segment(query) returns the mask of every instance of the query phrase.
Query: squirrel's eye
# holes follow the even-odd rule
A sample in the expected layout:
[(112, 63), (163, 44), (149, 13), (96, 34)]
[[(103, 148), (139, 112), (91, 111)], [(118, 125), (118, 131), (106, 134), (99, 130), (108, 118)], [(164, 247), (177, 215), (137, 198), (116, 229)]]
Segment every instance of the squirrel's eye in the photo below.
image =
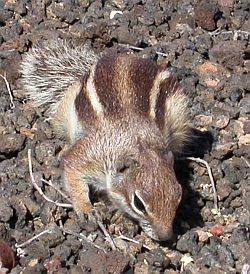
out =
[(144, 204), (139, 196), (135, 194), (133, 198), (133, 203), (135, 208), (144, 214), (146, 214), (146, 210)]

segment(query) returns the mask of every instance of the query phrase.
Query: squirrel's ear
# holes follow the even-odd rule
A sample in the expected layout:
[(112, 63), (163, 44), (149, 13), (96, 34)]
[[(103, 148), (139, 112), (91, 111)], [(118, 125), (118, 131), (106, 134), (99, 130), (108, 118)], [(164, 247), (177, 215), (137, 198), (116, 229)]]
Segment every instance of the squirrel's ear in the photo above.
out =
[(174, 165), (174, 156), (172, 151), (170, 151), (165, 155), (165, 159), (168, 164), (172, 166)]

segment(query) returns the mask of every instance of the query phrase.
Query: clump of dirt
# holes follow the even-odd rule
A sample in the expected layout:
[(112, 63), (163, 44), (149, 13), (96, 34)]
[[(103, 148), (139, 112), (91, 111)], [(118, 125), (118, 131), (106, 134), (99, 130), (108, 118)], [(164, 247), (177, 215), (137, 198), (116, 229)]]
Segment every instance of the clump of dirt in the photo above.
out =
[[(15, 254), (16, 266), (11, 269), (0, 268), (3, 273), (136, 273), (245, 273), (249, 273), (250, 250), (249, 237), (250, 213), (250, 181), (249, 177), (250, 159), (250, 12), (250, 1), (220, 0), (143, 1), (113, 0), (104, 1), (86, 0), (70, 1), (66, 0), (50, 1), (0, 0), (0, 187), (0, 237), (11, 247)], [(91, 44), (96, 51), (130, 52), (139, 56), (153, 60), (171, 68), (190, 99), (189, 106), (193, 131), (192, 141), (176, 162), (176, 172), (183, 187), (183, 198), (177, 213), (174, 228), (176, 236), (171, 243), (157, 243), (146, 237), (137, 225), (107, 206), (99, 204), (105, 217), (103, 225), (90, 222), (80, 223), (72, 209), (47, 201), (31, 183), (32, 178), (45, 195), (55, 202), (69, 204), (68, 200), (49, 184), (50, 180), (59, 189), (63, 190), (60, 163), (60, 158), (65, 148), (65, 142), (56, 138), (43, 109), (30, 108), (18, 80), (20, 76), (18, 68), (22, 56), (33, 45), (42, 41), (57, 38), (72, 40), (78, 44)], [(189, 157), (201, 157), (207, 162), (212, 171), (217, 190), (218, 210), (215, 210), (214, 193), (206, 166)], [(13, 106), (9, 92), (14, 96)]]

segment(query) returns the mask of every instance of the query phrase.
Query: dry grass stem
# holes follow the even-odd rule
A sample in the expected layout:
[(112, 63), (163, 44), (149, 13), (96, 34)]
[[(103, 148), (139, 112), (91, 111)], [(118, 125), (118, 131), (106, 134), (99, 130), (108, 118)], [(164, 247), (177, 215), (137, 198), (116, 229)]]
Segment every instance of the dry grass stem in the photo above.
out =
[[(118, 236), (119, 239), (122, 239), (133, 243), (140, 244), (141, 244), (140, 242), (130, 238), (123, 235)], [(144, 244), (142, 244), (142, 246), (147, 249), (150, 250), (151, 250), (153, 249), (148, 246)]]
[(241, 159), (243, 159), (247, 165), (249, 167), (250, 167), (250, 163), (249, 162), (245, 157), (241, 156)]
[(73, 208), (72, 204), (59, 203), (52, 200), (45, 195), (42, 190), (37, 184), (35, 181), (32, 170), (31, 152), (31, 149), (28, 149), (28, 157), (29, 171), (31, 182), (32, 184), (39, 193), (45, 200), (54, 204), (57, 206), (67, 208)]
[(87, 237), (82, 234), (76, 233), (71, 231), (65, 230), (62, 224), (62, 223), (61, 219), (59, 222), (59, 226), (62, 232), (66, 234), (71, 235), (75, 237), (83, 240), (89, 243), (94, 247), (98, 249), (104, 251), (102, 252), (107, 253), (104, 249), (93, 243), (93, 241), (92, 241)]
[(220, 28), (216, 29), (216, 30), (212, 32), (207, 32), (212, 36), (217, 36), (221, 34), (232, 34), (232, 38), (234, 41), (238, 40), (239, 37), (245, 39), (249, 39), (250, 35), (250, 32), (249, 31), (235, 30), (228, 31), (224, 31)]
[(218, 201), (216, 189), (214, 180), (211, 168), (208, 163), (204, 160), (199, 158), (191, 157), (187, 157), (188, 160), (191, 160), (196, 162), (199, 163), (204, 164), (207, 169), (208, 173), (211, 183), (213, 191), (214, 202), (215, 210), (218, 211)]
[(47, 184), (56, 190), (61, 196), (67, 200), (72, 204), (72, 202), (67, 195), (63, 192), (56, 186), (50, 181), (52, 180), (46, 181), (48, 180), (41, 179), (41, 181)]
[(43, 235), (49, 233), (50, 233), (54, 230), (52, 228), (48, 228), (50, 229), (47, 229), (36, 235), (28, 240), (21, 244), (15, 244), (16, 249), (17, 248), (21, 248), (29, 244)]
[(110, 235), (105, 228), (103, 224), (99, 221), (97, 221), (98, 226), (99, 226), (106, 238), (106, 239), (110, 244), (112, 250), (116, 250), (116, 247), (113, 241), (113, 240)]
[[(119, 44), (119, 45), (127, 48), (130, 49), (138, 51), (141, 51), (145, 49), (139, 47), (128, 45), (130, 44)], [(168, 54), (156, 51), (156, 54), (166, 57), (168, 56)]]
[(13, 109), (15, 108), (14, 100), (11, 89), (10, 85), (6, 77), (6, 75), (1, 75), (0, 73), (0, 75), (3, 79), (5, 81), (6, 87), (8, 91), (10, 99), (10, 108)]

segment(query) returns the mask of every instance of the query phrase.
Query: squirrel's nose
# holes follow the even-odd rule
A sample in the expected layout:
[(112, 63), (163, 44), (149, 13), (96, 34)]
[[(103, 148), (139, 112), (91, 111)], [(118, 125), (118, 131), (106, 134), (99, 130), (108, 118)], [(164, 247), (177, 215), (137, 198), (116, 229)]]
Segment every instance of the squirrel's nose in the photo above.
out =
[(159, 233), (158, 232), (158, 237), (159, 241), (167, 241), (171, 239), (173, 235), (173, 231), (172, 228), (170, 229), (166, 230), (168, 231), (163, 231)]
[(171, 240), (171, 239), (173, 235), (173, 231), (172, 226), (167, 228), (162, 229), (156, 228), (154, 231), (154, 235), (155, 236), (151, 237), (158, 241), (167, 241)]

